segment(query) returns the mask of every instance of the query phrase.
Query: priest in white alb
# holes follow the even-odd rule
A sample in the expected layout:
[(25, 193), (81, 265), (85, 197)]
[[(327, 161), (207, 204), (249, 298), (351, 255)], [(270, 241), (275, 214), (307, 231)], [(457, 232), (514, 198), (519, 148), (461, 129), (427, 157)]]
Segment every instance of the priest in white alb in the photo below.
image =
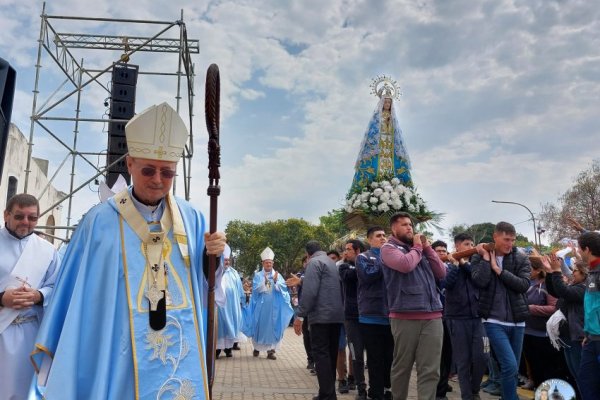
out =
[[(189, 203), (173, 196), (170, 192), (188, 135), (184, 122), (173, 108), (165, 102), (144, 110), (128, 122), (125, 129), (128, 148), (127, 165), (133, 184), (113, 197), (89, 210), (77, 228), (65, 254), (53, 299), (40, 330), (33, 359), (39, 372), (35, 381), (35, 396), (50, 399), (158, 399), (203, 400), (208, 398), (208, 382), (205, 353), (207, 285), (206, 281), (207, 255), (222, 255), (226, 239), (223, 232), (208, 234), (202, 214)], [(218, 267), (216, 297), (218, 297), (222, 267)]]
[(43, 308), (49, 302), (53, 289), (59, 264), (59, 258), (55, 249), (51, 244), (34, 233), (40, 213), (38, 200), (30, 194), (17, 194), (8, 200), (4, 216), (5, 226), (0, 229), (0, 400), (17, 400), (26, 399), (34, 370), (29, 358), (43, 314)]

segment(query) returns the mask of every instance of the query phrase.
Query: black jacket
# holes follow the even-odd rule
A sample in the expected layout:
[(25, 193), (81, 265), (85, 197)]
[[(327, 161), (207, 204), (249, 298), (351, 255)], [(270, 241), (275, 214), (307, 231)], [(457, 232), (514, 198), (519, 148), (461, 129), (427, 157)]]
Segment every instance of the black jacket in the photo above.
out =
[(497, 275), (491, 268), (490, 262), (483, 259), (479, 254), (475, 254), (471, 259), (471, 277), (474, 285), (479, 288), (479, 313), (482, 318), (487, 319), (494, 305), (494, 298), (498, 285), (503, 285), (507, 290), (507, 294), (512, 314), (512, 320), (515, 322), (524, 322), (526, 318), (529, 314), (527, 300), (525, 294), (530, 286), (530, 279), (531, 265), (527, 255), (518, 252), (516, 248), (513, 248), (511, 253), (504, 256), (501, 275)]
[(339, 265), (339, 272), (342, 284), (344, 303), (345, 320), (358, 320), (359, 315), (358, 310), (357, 292), (358, 278), (356, 268), (354, 264), (349, 262), (345, 262)]
[(470, 319), (479, 317), (478, 311), (479, 291), (473, 284), (471, 277), (471, 264), (468, 262), (463, 265), (459, 266), (450, 265), (444, 282), (445, 292), (445, 298), (444, 317), (454, 319)]
[(568, 322), (569, 338), (574, 341), (582, 341), (584, 337), (584, 306), (583, 304), (586, 286), (584, 281), (578, 284), (568, 285), (563, 282), (561, 272), (555, 272), (547, 275), (545, 280), (547, 289), (550, 294), (558, 299), (558, 307), (564, 314)]

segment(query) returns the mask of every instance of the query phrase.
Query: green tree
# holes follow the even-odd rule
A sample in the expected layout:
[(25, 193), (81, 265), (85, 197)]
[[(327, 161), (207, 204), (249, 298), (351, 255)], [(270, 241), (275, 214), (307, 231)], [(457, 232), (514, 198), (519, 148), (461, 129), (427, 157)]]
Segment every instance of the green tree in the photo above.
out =
[(594, 160), (589, 168), (579, 173), (575, 179), (571, 187), (564, 192), (555, 202), (550, 202), (542, 205), (542, 210), (540, 218), (547, 233), (553, 242), (556, 242), (562, 238), (567, 237), (576, 237), (579, 233), (570, 226), (566, 218), (569, 216), (578, 221), (581, 225), (590, 230), (600, 230), (600, 160)]
[(350, 233), (350, 231), (344, 222), (344, 218), (345, 212), (343, 209), (334, 209), (336, 210), (329, 211), (327, 215), (319, 217), (320, 226), (336, 237), (343, 237)]
[[(493, 233), (496, 225), (490, 222), (486, 222), (484, 223), (479, 223), (471, 225), (461, 224), (453, 226), (450, 231), (450, 235), (453, 237), (460, 233), (468, 233), (473, 237), (476, 244), (481, 243), (489, 243), (493, 241)], [(525, 236), (517, 232), (516, 239), (516, 246), (524, 247), (533, 246), (533, 243)]]
[(495, 225), (490, 222), (485, 223), (479, 223), (471, 225), (463, 224), (456, 225), (452, 227), (449, 234), (453, 237), (460, 233), (466, 233), (470, 234), (473, 238), (476, 244), (483, 242), (488, 243), (493, 241), (493, 234)]
[(234, 258), (235, 267), (246, 276), (252, 276), (253, 272), (261, 265), (260, 254), (267, 245), (275, 252), (275, 268), (285, 276), (300, 269), (305, 245), (309, 240), (318, 240), (324, 249), (329, 248), (336, 238), (335, 234), (331, 232), (331, 226), (312, 224), (302, 219), (292, 219), (285, 220), (267, 221), (258, 224), (237, 220), (230, 221), (225, 230)]

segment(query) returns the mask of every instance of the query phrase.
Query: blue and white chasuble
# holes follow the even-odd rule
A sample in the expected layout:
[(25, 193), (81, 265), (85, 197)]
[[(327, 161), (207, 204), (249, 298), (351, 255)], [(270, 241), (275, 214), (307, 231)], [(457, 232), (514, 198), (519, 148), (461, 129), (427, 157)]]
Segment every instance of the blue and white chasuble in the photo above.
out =
[(224, 291), (226, 299), (226, 303), (222, 306), (218, 307), (218, 320), (217, 342), (216, 349), (228, 349), (232, 347), (234, 343), (245, 339), (241, 333), (243, 318), (242, 309), (245, 305), (246, 299), (239, 274), (235, 269), (231, 267), (225, 268), (221, 282), (221, 286)]
[[(163, 235), (162, 256), (167, 274), (167, 323), (163, 330), (155, 331), (149, 325), (147, 290), (149, 285), (146, 251), (147, 247), (133, 229), (116, 202), (134, 203), (130, 188), (90, 210), (80, 223), (67, 249), (52, 301), (41, 326), (32, 358), (40, 375), (34, 381), (35, 395), (49, 400), (60, 399), (207, 399), (208, 387), (205, 354), (207, 284), (202, 270), (205, 226), (203, 216), (188, 203), (169, 195), (159, 206), (159, 215), (171, 213), (172, 225)], [(149, 224), (150, 233), (160, 229), (160, 224)], [(149, 216), (136, 211), (147, 221)]]
[(276, 273), (274, 269), (267, 273), (263, 269), (256, 272), (253, 279), (253, 287), (250, 305), (251, 311), (249, 314), (250, 320), (245, 326), (244, 334), (252, 339), (254, 349), (259, 351), (278, 350), (285, 330), (289, 325), (291, 319), (294, 313), (290, 303), (290, 296), (284, 279), (280, 274)]

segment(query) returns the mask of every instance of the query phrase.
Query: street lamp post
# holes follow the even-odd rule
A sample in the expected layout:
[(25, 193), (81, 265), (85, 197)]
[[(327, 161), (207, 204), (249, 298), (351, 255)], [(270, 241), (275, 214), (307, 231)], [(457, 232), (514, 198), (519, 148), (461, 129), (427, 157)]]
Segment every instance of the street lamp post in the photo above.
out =
[(541, 247), (541, 236), (544, 232), (545, 234), (546, 229), (542, 227), (541, 223), (538, 223), (537, 230), (538, 238), (538, 242)]
[(520, 203), (508, 201), (502, 201), (492, 200), (493, 203), (512, 204), (520, 206), (524, 208), (530, 213), (532, 221), (533, 221), (534, 237), (534, 243), (537, 248), (539, 248), (539, 246), (537, 238), (537, 232), (536, 223), (534, 215), (530, 209), (526, 206)]

